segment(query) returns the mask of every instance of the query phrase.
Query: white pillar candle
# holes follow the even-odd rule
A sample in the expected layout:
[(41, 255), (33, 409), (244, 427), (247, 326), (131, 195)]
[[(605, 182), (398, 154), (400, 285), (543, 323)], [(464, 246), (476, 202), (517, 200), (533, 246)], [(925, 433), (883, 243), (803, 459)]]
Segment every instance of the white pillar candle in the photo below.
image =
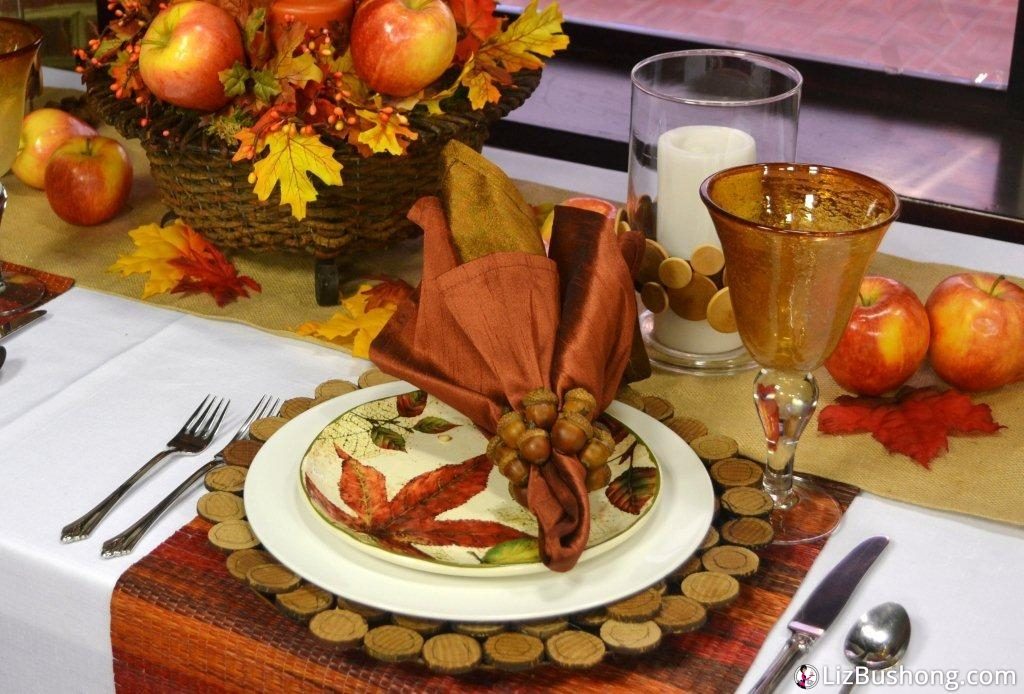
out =
[(753, 163), (756, 158), (756, 146), (752, 135), (737, 129), (719, 126), (683, 126), (666, 132), (659, 137), (657, 151), (658, 190), (656, 235), (658, 241), (670, 255), (688, 259), (695, 247), (705, 244), (720, 245), (709, 215), (699, 196), (699, 185), (710, 175), (726, 168)]
[[(658, 184), (656, 237), (658, 241), (671, 256), (689, 259), (697, 246), (708, 244), (721, 247), (709, 214), (699, 196), (699, 185), (710, 175), (729, 167), (753, 163), (756, 158), (756, 145), (752, 136), (740, 130), (719, 126), (684, 126), (666, 132), (658, 139), (657, 158)], [(705, 321), (691, 321), (677, 316), (669, 309), (655, 317), (653, 337), (668, 348), (695, 354), (719, 354), (738, 349), (742, 344), (738, 333), (718, 333)]]

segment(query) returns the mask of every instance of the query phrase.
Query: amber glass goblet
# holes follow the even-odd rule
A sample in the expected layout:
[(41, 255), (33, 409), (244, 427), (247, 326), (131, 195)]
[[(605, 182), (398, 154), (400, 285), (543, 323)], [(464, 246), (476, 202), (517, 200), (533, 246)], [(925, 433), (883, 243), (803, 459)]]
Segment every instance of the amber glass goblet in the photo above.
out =
[[(25, 106), (28, 78), (42, 42), (42, 34), (39, 29), (27, 23), (16, 19), (0, 18), (0, 176), (7, 173), (18, 152), (21, 126)], [(19, 313), (39, 301), (45, 292), (41, 282), (30, 275), (0, 271), (0, 317)], [(0, 183), (0, 220), (7, 201), (6, 191)]]
[(772, 519), (777, 544), (797, 544), (828, 536), (837, 525), (841, 512), (835, 500), (821, 488), (793, 476), (794, 453), (800, 436), (817, 405), (818, 389), (812, 372), (832, 353), (850, 318), (863, 275), (886, 230), (898, 215), (900, 205), (896, 194), (881, 182), (854, 172), (824, 166), (780, 163), (748, 165), (727, 169), (708, 177), (701, 186), (701, 197), (712, 217), (729, 269), (729, 288), (739, 333), (746, 348), (762, 368), (754, 379), (754, 401), (765, 432), (767, 455), (763, 486), (775, 503)]

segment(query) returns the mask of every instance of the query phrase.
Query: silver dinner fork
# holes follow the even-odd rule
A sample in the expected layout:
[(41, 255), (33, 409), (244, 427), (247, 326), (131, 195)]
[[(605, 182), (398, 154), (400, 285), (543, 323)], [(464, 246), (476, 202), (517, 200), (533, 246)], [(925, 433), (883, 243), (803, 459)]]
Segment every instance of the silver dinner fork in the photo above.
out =
[(215, 455), (213, 459), (197, 470), (172, 491), (151, 510), (122, 532), (103, 543), (101, 553), (102, 558), (112, 558), (129, 554), (160, 516), (197, 481), (203, 477), (211, 470), (224, 462), (223, 454), (229, 445), (247, 436), (251, 425), (257, 419), (262, 418), (277, 410), (280, 400), (267, 395), (260, 400), (227, 445)]
[(137, 482), (163, 459), (174, 453), (197, 454), (203, 451), (213, 440), (229, 405), (230, 401), (209, 394), (196, 409), (177, 433), (167, 444), (165, 448), (141, 467), (95, 507), (78, 519), (65, 526), (61, 532), (61, 542), (68, 543), (82, 540), (88, 537), (98, 524), (118, 502)]

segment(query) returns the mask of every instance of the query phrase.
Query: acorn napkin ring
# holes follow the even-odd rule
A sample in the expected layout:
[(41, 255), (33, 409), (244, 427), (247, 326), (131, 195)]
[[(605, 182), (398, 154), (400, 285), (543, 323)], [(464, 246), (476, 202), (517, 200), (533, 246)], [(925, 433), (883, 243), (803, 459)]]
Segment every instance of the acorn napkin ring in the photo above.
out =
[(525, 505), (525, 488), (529, 479), (529, 466), (541, 466), (547, 462), (553, 451), (576, 457), (587, 471), (586, 481), (588, 492), (607, 486), (612, 472), (607, 462), (614, 449), (614, 440), (607, 428), (592, 421), (597, 415), (598, 404), (596, 398), (584, 388), (573, 388), (566, 393), (560, 408), (558, 396), (548, 388), (540, 388), (528, 392), (522, 399), (522, 411), (511, 410), (498, 420), (497, 433), (488, 443), (487, 456), (498, 468), (500, 473), (509, 480), (509, 490), (514, 499)]

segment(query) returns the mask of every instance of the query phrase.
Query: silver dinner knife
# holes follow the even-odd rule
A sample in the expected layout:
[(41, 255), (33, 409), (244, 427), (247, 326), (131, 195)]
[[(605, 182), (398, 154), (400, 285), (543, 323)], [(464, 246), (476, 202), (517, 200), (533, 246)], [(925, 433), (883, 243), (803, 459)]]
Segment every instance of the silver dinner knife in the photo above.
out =
[(890, 540), (884, 536), (874, 536), (862, 542), (835, 566), (816, 588), (790, 622), (788, 627), (792, 634), (783, 650), (753, 687), (750, 694), (766, 694), (773, 691), (793, 666), (798, 658), (807, 652), (813, 644), (826, 630), (843, 609), (862, 578), (888, 544)]
[(47, 314), (46, 310), (36, 310), (16, 317), (6, 322), (0, 323), (0, 339), (24, 327)]

